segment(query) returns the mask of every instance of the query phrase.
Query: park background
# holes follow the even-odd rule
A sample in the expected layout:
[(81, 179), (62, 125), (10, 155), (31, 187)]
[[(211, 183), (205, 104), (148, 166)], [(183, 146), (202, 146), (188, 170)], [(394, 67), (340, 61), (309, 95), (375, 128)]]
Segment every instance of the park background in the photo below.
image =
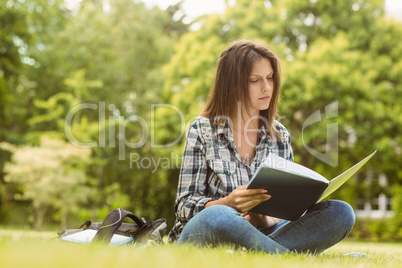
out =
[[(279, 109), (280, 120), (291, 132), (295, 161), (311, 168), (328, 178), (334, 177), (377, 149), (375, 157), (345, 185), (330, 197), (348, 201), (360, 215), (350, 237), (378, 240), (402, 240), (402, 150), (401, 146), (402, 116), (400, 103), (402, 95), (402, 23), (386, 15), (383, 0), (328, 1), (312, 0), (257, 1), (231, 0), (222, 12), (191, 18), (187, 16), (180, 2), (164, 8), (131, 0), (83, 0), (74, 4), (60, 0), (7, 0), (0, 3), (0, 222), (1, 228), (44, 230), (54, 230), (77, 227), (88, 219), (101, 221), (113, 208), (120, 207), (147, 218), (166, 218), (171, 228), (174, 220), (174, 201), (186, 127), (202, 109), (214, 75), (216, 61), (227, 44), (236, 39), (255, 39), (267, 43), (282, 59), (284, 79)], [(327, 128), (328, 124), (337, 124), (337, 148), (328, 148), (337, 153), (338, 165), (332, 166), (311, 155), (307, 148), (323, 153), (327, 152)], [(321, 111), (323, 120), (303, 129), (305, 121), (317, 111)], [(337, 116), (325, 119), (325, 106), (337, 102)], [(83, 104), (88, 105), (85, 109), (73, 109)]]

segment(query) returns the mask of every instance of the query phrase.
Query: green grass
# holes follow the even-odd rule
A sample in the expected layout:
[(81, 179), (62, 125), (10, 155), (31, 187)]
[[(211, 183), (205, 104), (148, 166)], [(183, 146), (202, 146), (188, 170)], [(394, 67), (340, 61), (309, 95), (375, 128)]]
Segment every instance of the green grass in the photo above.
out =
[[(167, 245), (142, 247), (133, 245), (116, 247), (112, 247), (100, 245), (83, 245), (64, 242), (54, 239), (56, 233), (24, 231), (0, 231), (0, 267), (127, 267), (201, 267), (205, 268), (218, 267), (278, 267), (282, 268), (291, 267), (377, 267), (400, 267), (402, 263), (402, 243), (375, 243), (344, 241), (319, 255), (310, 255), (306, 254), (298, 255), (289, 254), (281, 255), (271, 255), (253, 252), (245, 252), (238, 250), (233, 250), (229, 247), (211, 248), (199, 248), (188, 246)], [(363, 252), (371, 257), (356, 259), (342, 255), (352, 252)]]

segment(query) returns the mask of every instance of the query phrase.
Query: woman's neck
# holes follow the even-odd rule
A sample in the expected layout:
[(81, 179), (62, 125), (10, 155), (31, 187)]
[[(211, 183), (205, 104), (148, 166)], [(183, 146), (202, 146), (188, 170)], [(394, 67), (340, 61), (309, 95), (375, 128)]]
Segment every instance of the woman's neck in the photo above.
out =
[(236, 116), (232, 118), (231, 117), (230, 127), (231, 127), (233, 131), (242, 132), (246, 131), (246, 132), (254, 130), (258, 130), (259, 126), (259, 120), (258, 116), (250, 116), (246, 114), (245, 116)]
[(252, 159), (255, 155), (255, 146), (257, 145), (258, 135), (258, 118), (256, 117), (253, 118), (249, 117), (245, 117), (241, 118), (232, 118), (232, 121), (230, 122), (230, 126), (232, 130), (233, 137), (240, 157), (247, 157)]

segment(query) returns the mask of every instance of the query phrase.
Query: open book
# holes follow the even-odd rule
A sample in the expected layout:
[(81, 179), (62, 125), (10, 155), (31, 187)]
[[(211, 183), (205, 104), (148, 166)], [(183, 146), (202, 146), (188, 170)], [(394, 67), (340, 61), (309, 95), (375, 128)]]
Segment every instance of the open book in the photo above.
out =
[(376, 152), (374, 152), (349, 169), (330, 181), (318, 173), (308, 168), (285, 159), (271, 153), (260, 166), (248, 185), (246, 189), (266, 189), (271, 196), (269, 200), (263, 202), (249, 211), (252, 212), (289, 220), (295, 220), (304, 214), (309, 207), (322, 200), (341, 186), (361, 168)]

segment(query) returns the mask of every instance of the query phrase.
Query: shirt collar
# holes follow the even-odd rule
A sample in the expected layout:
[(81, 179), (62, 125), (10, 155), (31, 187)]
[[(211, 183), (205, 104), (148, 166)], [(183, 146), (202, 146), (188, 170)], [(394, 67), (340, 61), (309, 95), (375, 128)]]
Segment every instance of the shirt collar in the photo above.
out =
[[(225, 120), (218, 123), (216, 127), (217, 127), (216, 131), (218, 136), (224, 136), (228, 141), (232, 141), (234, 142), (233, 134), (229, 125), (229, 124), (228, 120)], [(270, 131), (262, 127), (260, 127), (258, 131), (259, 139), (261, 141), (262, 141), (268, 138), (269, 140), (269, 137), (268, 132)]]
[(220, 122), (216, 125), (216, 130), (218, 137), (224, 138), (228, 141), (234, 142), (233, 134), (232, 133), (229, 124), (227, 120)]

